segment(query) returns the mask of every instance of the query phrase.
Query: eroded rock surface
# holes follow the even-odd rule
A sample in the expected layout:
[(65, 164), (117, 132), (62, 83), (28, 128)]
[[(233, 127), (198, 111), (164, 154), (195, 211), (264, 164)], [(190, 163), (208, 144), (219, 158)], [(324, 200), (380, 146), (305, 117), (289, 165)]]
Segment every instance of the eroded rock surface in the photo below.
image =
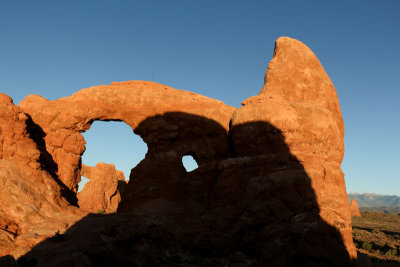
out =
[(40, 150), (28, 131), (30, 122), (28, 117), (21, 109), (14, 105), (11, 98), (0, 93), (0, 256), (11, 253), (15, 256), (22, 255), (37, 243), (58, 231), (63, 231), (70, 225), (82, 217), (83, 213), (71, 206), (61, 195), (62, 188), (57, 182), (47, 171), (42, 169)]
[[(16, 112), (13, 121), (27, 121), (23, 126), (33, 150), (31, 157), (22, 153), (21, 167), (16, 167), (15, 173), (23, 168), (41, 171), (47, 178), (28, 185), (34, 188), (53, 188), (58, 200), (49, 202), (72, 221), (85, 213), (72, 214), (75, 208), (68, 205), (80, 205), (83, 209), (97, 211), (98, 205), (105, 209), (116, 206), (119, 199), (113, 202), (113, 192), (122, 197), (116, 214), (91, 214), (81, 219), (59, 235), (37, 245), (21, 259), (44, 266), (101, 265), (99, 264), (146, 266), (152, 265), (203, 266), (266, 266), (306, 265), (311, 266), (348, 266), (357, 255), (351, 236), (351, 212), (341, 168), (344, 150), (343, 140), (344, 128), (339, 104), (334, 86), (312, 51), (299, 41), (285, 37), (277, 39), (274, 56), (268, 67), (263, 88), (259, 94), (244, 101), (243, 107), (236, 109), (219, 101), (152, 82), (132, 81), (84, 89), (68, 97), (50, 101), (39, 96), (29, 96), (20, 103), (20, 108), (10, 105)], [(125, 191), (118, 191), (116, 186), (119, 181), (115, 169), (107, 165), (81, 169), (81, 156), (85, 149), (85, 141), (81, 134), (96, 120), (117, 120), (126, 122), (149, 145), (146, 157), (133, 169)], [(12, 229), (18, 238), (20, 229), (29, 229), (10, 215), (17, 213), (16, 203), (0, 199), (12, 207), (0, 211), (0, 228)], [(194, 171), (186, 172), (181, 160), (183, 155), (192, 155), (200, 167)], [(51, 193), (41, 190), (33, 192), (25, 190), (22, 194), (31, 202)], [(92, 179), (75, 200), (81, 173)], [(26, 175), (8, 174), (3, 177), (17, 177), (26, 184)], [(6, 120), (10, 131), (18, 131), (17, 126)], [(33, 229), (40, 227), (31, 223), (33, 219), (27, 217), (26, 222)], [(49, 214), (56, 214), (53, 208), (42, 205)], [(12, 156), (12, 165), (21, 162)], [(32, 236), (32, 246), (40, 241)], [(55, 220), (44, 218), (41, 223)], [(21, 254), (6, 251), (16, 257)], [(11, 103), (4, 95), (4, 103)], [(45, 225), (45, 229), (55, 229)]]
[(116, 212), (121, 199), (121, 191), (125, 190), (127, 182), (122, 171), (116, 170), (114, 165), (100, 162), (94, 167), (92, 167), (82, 164), (81, 175), (89, 179), (90, 180), (84, 186), (81, 192), (77, 193), (79, 208), (92, 212), (108, 213), (112, 212)]
[(350, 206), (351, 212), (351, 216), (354, 217), (352, 216), (360, 217), (361, 215), (357, 201), (354, 199), (352, 199), (351, 202)]
[[(38, 95), (31, 95), (24, 99), (19, 105), (43, 131), (46, 148), (56, 166), (56, 172), (60, 180), (73, 192), (77, 192), (77, 185), (80, 181), (79, 164), (81, 156), (85, 150), (85, 142), (83, 137), (80, 133), (88, 130), (94, 120), (116, 120), (124, 122), (134, 129), (144, 120), (149, 117), (170, 112), (183, 112), (213, 119), (222, 125), (227, 130), (229, 126), (229, 121), (234, 108), (226, 105), (222, 101), (215, 100), (193, 93), (172, 88), (158, 83), (141, 81), (132, 81), (128, 82), (116, 82), (109, 85), (97, 86), (81, 90), (69, 97), (62, 98), (54, 101), (50, 101)], [(167, 125), (163, 122), (158, 122), (152, 126), (159, 129)], [(167, 127), (177, 127), (172, 124)]]
[[(242, 102), (244, 106), (236, 110), (232, 118), (232, 125), (238, 129), (232, 132), (234, 149), (239, 156), (273, 155), (290, 154), (300, 161), (308, 177), (305, 182), (311, 186), (317, 204), (314, 211), (320, 215), (322, 220), (338, 229), (345, 245), (352, 258), (356, 256), (356, 251), (352, 239), (350, 210), (341, 164), (344, 153), (344, 127), (336, 91), (332, 83), (317, 58), (309, 48), (299, 41), (285, 37), (281, 37), (276, 42), (274, 57), (269, 64), (265, 77), (265, 84), (259, 95), (250, 98)], [(302, 195), (307, 192), (298, 188), (297, 182), (293, 180), (294, 194), (285, 193), (283, 198), (290, 197), (294, 203), (307, 203)], [(301, 179), (290, 171), (280, 171), (280, 178), (283, 183), (287, 179)], [(268, 124), (258, 128), (264, 121)]]

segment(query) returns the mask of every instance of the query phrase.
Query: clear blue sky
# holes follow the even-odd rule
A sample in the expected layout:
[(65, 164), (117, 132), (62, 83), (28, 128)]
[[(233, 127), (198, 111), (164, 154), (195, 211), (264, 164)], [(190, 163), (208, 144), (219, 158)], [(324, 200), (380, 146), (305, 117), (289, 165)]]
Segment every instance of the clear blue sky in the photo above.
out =
[[(113, 81), (138, 80), (153, 80), (176, 88), (188, 90), (221, 100), (228, 104), (238, 107), (243, 100), (258, 93), (261, 89), (267, 64), (272, 57), (275, 38), (289, 36), (302, 41), (315, 52), (337, 89), (346, 128), (345, 139), (346, 153), (342, 167), (345, 173), (348, 192), (369, 192), (400, 195), (400, 81), (400, 1), (395, 0), (389, 1), (254, 1), (100, 1), (15, 1), (1, 0), (0, 5), (0, 91), (10, 95), (17, 104), (28, 94), (39, 94), (51, 100), (70, 95), (80, 89), (101, 84), (109, 84)], [(127, 140), (132, 130), (124, 128), (126, 135), (104, 123), (97, 123), (85, 135), (89, 144), (83, 160), (88, 163), (99, 161), (113, 162), (127, 174), (130, 163), (121, 159), (132, 159), (135, 152), (144, 155), (146, 146), (107, 146), (111, 134), (121, 142)]]

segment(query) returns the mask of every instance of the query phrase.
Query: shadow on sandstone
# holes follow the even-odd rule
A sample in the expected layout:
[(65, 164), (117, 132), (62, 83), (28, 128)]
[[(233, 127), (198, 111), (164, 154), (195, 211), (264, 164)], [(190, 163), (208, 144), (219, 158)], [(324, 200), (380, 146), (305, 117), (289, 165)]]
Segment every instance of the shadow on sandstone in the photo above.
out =
[(58, 164), (54, 160), (52, 156), (46, 149), (46, 143), (44, 138), (46, 135), (42, 128), (34, 122), (30, 116), (27, 114), (25, 115), (29, 118), (26, 122), (26, 126), (32, 140), (36, 143), (40, 153), (39, 163), (40, 163), (42, 169), (47, 171), (53, 178), (61, 188), (61, 195), (67, 199), (69, 203), (75, 206), (78, 206), (78, 200), (76, 194), (65, 185), (59, 178), (57, 174), (58, 170)]
[[(310, 180), (301, 163), (290, 152), (280, 130), (265, 122), (254, 122), (232, 127), (227, 135), (224, 128), (216, 122), (203, 117), (184, 113), (169, 113), (147, 118), (135, 130), (149, 146), (147, 156), (131, 172), (129, 184), (123, 194), (117, 214), (90, 214), (71, 227), (63, 235), (57, 235), (42, 242), (18, 260), (20, 266), (204, 266), (344, 266), (352, 264), (340, 235), (336, 229), (323, 221), (319, 215), (319, 209)], [(191, 172), (186, 172), (181, 159), (187, 153), (195, 155), (199, 168)]]

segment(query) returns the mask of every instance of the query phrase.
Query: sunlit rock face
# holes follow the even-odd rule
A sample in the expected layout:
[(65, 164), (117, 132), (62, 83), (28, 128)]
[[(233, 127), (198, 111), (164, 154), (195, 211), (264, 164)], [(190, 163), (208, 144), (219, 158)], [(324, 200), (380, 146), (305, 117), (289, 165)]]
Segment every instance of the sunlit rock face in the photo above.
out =
[(360, 217), (361, 215), (357, 201), (354, 199), (352, 199), (351, 202), (350, 206), (351, 212), (351, 216)]
[[(308, 177), (308, 182), (313, 190), (322, 220), (338, 229), (348, 251), (352, 257), (356, 257), (356, 250), (352, 241), (351, 222), (351, 217), (341, 164), (344, 153), (344, 125), (335, 88), (314, 53), (301, 42), (287, 37), (281, 37), (276, 42), (274, 56), (269, 64), (265, 77), (265, 84), (259, 95), (250, 98), (242, 102), (244, 106), (236, 110), (232, 118), (232, 125), (240, 130), (232, 132), (234, 149), (238, 155), (251, 156), (263, 154), (268, 155), (278, 155), (283, 152), (288, 152), (300, 161)], [(271, 127), (248, 127), (253, 121), (256, 125), (260, 122), (267, 122)], [(287, 149), (285, 150), (279, 141), (282, 136)], [(300, 200), (297, 194), (286, 194)], [(298, 186), (294, 186), (295, 191), (299, 191)]]
[[(88, 130), (94, 120), (112, 120), (123, 121), (135, 130), (142, 121), (149, 117), (169, 112), (180, 111), (190, 114), (201, 116), (215, 120), (227, 129), (229, 124), (229, 120), (234, 108), (226, 105), (220, 101), (186, 91), (176, 89), (153, 82), (137, 81), (113, 83), (111, 85), (97, 86), (81, 90), (69, 97), (51, 101), (37, 95), (31, 95), (24, 99), (19, 105), (24, 111), (30, 115), (34, 123), (40, 127), (43, 133), (46, 149), (50, 155), (49, 166), (56, 166), (54, 171), (62, 182), (73, 192), (77, 192), (77, 186), (80, 180), (79, 166), (82, 154), (85, 150), (85, 140), (80, 133)], [(153, 127), (162, 127), (159, 122)]]
[(62, 196), (62, 187), (50, 173), (43, 169), (42, 160), (43, 154), (40, 150), (40, 146), (30, 136), (31, 122), (28, 116), (18, 107), (14, 105), (11, 98), (0, 93), (0, 256), (11, 254), (15, 256), (23, 255), (37, 243), (58, 231), (63, 231), (83, 215), (79, 209), (72, 207)]
[[(28, 240), (22, 234), (26, 226), (12, 216), (17, 210), (18, 201), (9, 201), (12, 197), (0, 198), (9, 207), (0, 209), (0, 229), (13, 229), (12, 238), (0, 244), (8, 249), (3, 255), (10, 253), (18, 258), (24, 250), (23, 260), (45, 266), (97, 265), (102, 264), (145, 266), (153, 265), (226, 266), (237, 264), (244, 266), (258, 265), (285, 266), (291, 265), (334, 266), (347, 266), (357, 255), (351, 236), (351, 214), (342, 171), (340, 167), (344, 151), (343, 139), (344, 127), (335, 88), (316, 57), (308, 47), (294, 39), (284, 37), (277, 39), (274, 56), (268, 67), (263, 88), (259, 94), (244, 101), (241, 108), (236, 109), (219, 101), (152, 82), (135, 81), (116, 83), (84, 89), (68, 97), (50, 101), (39, 96), (28, 96), (16, 108), (5, 95), (0, 100), (14, 109), (14, 120), (4, 121), (11, 132), (21, 129), (33, 152), (22, 156), (23, 165), (15, 167), (18, 171), (26, 166), (43, 174), (47, 178), (41, 180), (35, 171), (31, 176), (11, 174), (5, 174), (4, 179), (37, 180), (29, 185), (33, 189), (22, 191), (27, 203), (35, 203), (37, 198), (52, 199), (49, 192), (39, 188), (50, 188), (56, 197), (51, 207), (41, 206), (48, 216), (41, 220), (50, 223), (55, 222), (55, 209), (69, 217), (60, 232), (64, 234), (38, 244), (42, 239), (29, 238), (32, 250), (24, 246), (19, 253), (11, 253), (10, 247), (18, 248), (19, 240)], [(129, 182), (124, 190), (117, 188), (121, 179), (111, 165), (100, 165), (93, 168), (82, 166), (81, 157), (85, 149), (85, 141), (81, 133), (89, 129), (94, 120), (113, 120), (124, 121), (146, 142), (148, 149), (146, 156), (131, 172)], [(191, 155), (199, 166), (196, 170), (187, 173), (181, 161), (184, 155)], [(77, 187), (82, 174), (92, 178), (82, 192), (76, 195)], [(96, 211), (100, 206), (102, 210), (117, 210), (116, 214), (81, 216), (87, 211)], [(3, 151), (9, 151), (13, 141), (3, 142)], [(7, 156), (14, 165), (21, 161)], [(27, 225), (34, 220), (30, 217), (26, 217)], [(20, 127), (13, 121), (21, 121)], [(8, 114), (5, 108), (1, 114)]]
[(92, 212), (104, 213), (111, 213), (116, 211), (121, 200), (121, 191), (125, 190), (127, 182), (122, 171), (116, 170), (114, 165), (100, 162), (93, 167), (82, 164), (81, 175), (89, 179), (89, 181), (84, 186), (81, 192), (77, 194), (79, 208)]

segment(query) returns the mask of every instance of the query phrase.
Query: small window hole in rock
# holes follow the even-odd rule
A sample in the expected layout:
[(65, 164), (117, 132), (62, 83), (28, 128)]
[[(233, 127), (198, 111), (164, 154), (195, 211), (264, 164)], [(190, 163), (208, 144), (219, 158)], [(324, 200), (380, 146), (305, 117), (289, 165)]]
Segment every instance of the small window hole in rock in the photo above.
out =
[[(114, 164), (116, 170), (121, 170), (124, 174), (126, 180), (129, 180), (130, 171), (140, 162), (144, 159), (148, 149), (147, 144), (142, 140), (140, 136), (133, 133), (132, 128), (123, 122), (119, 121), (95, 121), (87, 131), (82, 134), (86, 142), (86, 149), (82, 157), (82, 164), (94, 167), (97, 163), (101, 162), (109, 164)], [(81, 176), (81, 181), (78, 185), (78, 193), (82, 190), (84, 186), (89, 180), (85, 177)]]
[(182, 163), (186, 171), (187, 172), (191, 172), (197, 169), (198, 168), (198, 164), (197, 157), (195, 152), (186, 152), (182, 157)]

